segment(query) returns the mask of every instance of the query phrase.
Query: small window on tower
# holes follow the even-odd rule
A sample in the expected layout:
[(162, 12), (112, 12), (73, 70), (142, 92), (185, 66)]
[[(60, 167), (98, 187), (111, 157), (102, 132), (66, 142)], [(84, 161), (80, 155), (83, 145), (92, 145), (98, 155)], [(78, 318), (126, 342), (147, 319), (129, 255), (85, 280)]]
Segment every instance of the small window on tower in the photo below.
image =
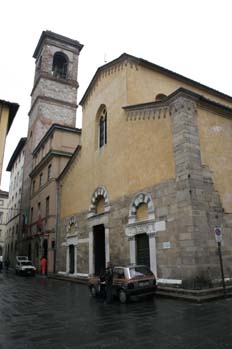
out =
[(52, 73), (54, 77), (66, 79), (67, 77), (68, 59), (66, 55), (61, 52), (56, 52), (53, 59)]

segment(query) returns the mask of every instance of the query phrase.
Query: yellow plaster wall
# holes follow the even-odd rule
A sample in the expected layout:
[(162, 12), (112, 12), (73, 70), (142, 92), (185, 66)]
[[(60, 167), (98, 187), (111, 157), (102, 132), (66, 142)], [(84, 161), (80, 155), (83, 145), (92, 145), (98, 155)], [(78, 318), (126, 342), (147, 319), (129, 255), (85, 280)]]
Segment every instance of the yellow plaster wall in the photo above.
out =
[[(232, 104), (222, 99), (202, 90), (159, 73), (140, 66), (138, 67), (128, 64), (100, 74), (84, 105), (83, 110), (82, 145), (81, 154), (64, 179), (61, 194), (61, 217), (85, 211), (89, 208), (92, 194), (98, 186), (103, 185), (107, 188), (110, 202), (123, 196), (133, 194), (145, 188), (175, 177), (175, 165), (173, 155), (171, 124), (169, 117), (153, 120), (126, 121), (125, 113), (122, 108), (124, 106), (155, 101), (156, 95), (161, 93), (168, 95), (180, 87), (184, 87), (220, 103), (232, 106)], [(205, 121), (203, 115), (199, 122), (201, 135), (200, 135), (205, 163), (210, 165), (215, 171), (215, 181), (217, 189), (222, 193), (224, 206), (228, 209), (230, 194), (228, 194), (229, 180), (227, 174), (231, 174), (230, 166), (226, 164), (226, 174), (227, 180), (220, 178), (219, 169), (223, 162), (222, 160), (216, 162), (213, 158), (213, 152), (208, 153), (207, 137), (211, 138), (204, 127), (208, 127), (208, 123), (213, 122), (207, 117)], [(96, 115), (100, 106), (105, 104), (108, 112), (107, 122), (108, 136), (108, 144), (101, 150), (97, 149), (96, 132)], [(219, 154), (223, 154), (223, 146), (216, 150)], [(229, 136), (226, 143), (230, 143)]]
[[(113, 201), (125, 195), (131, 194), (148, 187), (175, 177), (175, 169), (172, 144), (171, 126), (169, 117), (155, 120), (126, 121), (126, 115), (122, 107), (127, 104), (127, 77), (128, 73), (126, 69), (115, 72), (102, 78), (85, 108), (83, 116), (82, 141), (82, 148), (80, 157), (65, 177), (63, 183), (61, 193), (61, 215), (62, 217), (88, 210), (91, 202), (91, 197), (96, 188), (101, 185), (106, 186), (109, 196), (109, 200)], [(98, 110), (102, 103), (106, 105), (108, 113), (107, 117), (108, 141), (106, 146), (102, 149), (97, 149), (96, 145), (95, 118)]]
[(200, 109), (198, 113), (198, 120), (200, 143), (201, 149), (202, 163), (208, 166), (212, 172), (215, 189), (219, 192), (223, 207), (227, 213), (232, 211), (232, 120), (228, 118), (214, 114), (206, 110)]
[(7, 132), (8, 121), (9, 115), (9, 107), (8, 107), (5, 105), (0, 105), (0, 182), (1, 184), (1, 180), (3, 161), (4, 155), (5, 143)]
[(140, 66), (134, 75), (134, 69), (128, 69), (127, 75), (128, 79), (128, 105), (132, 104), (136, 104), (149, 102), (154, 101), (156, 96), (161, 93), (167, 95), (167, 96), (172, 93), (179, 88), (182, 87), (205, 96), (205, 97), (223, 104), (225, 105), (232, 106), (232, 102), (230, 103), (221, 98), (215, 96), (202, 90), (191, 85), (177, 80), (169, 77), (158, 72), (150, 70), (144, 67)]

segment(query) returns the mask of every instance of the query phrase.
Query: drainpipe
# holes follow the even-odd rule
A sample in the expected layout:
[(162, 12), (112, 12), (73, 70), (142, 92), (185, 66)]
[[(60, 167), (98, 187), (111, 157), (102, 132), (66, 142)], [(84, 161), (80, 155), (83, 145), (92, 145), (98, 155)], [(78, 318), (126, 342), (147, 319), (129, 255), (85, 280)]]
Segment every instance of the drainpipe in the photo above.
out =
[(58, 248), (57, 249), (58, 244), (58, 232), (60, 220), (59, 216), (60, 210), (60, 191), (59, 182), (56, 178), (56, 223), (55, 240), (54, 257), (54, 271), (56, 274), (57, 270), (57, 260), (58, 252), (57, 254)]

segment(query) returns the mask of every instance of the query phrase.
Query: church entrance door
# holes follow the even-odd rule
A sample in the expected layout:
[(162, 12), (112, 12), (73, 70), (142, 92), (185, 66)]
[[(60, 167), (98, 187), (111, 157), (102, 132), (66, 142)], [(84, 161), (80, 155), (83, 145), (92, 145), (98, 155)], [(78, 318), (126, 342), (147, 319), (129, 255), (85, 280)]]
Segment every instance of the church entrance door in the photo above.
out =
[(106, 259), (105, 258), (105, 228), (103, 224), (101, 224), (93, 227), (94, 243), (94, 265), (95, 275), (100, 275), (101, 270), (105, 268)]
[(69, 273), (72, 274), (74, 273), (74, 245), (69, 245)]
[(149, 238), (147, 234), (145, 232), (144, 234), (140, 234), (136, 235), (136, 258), (137, 264), (141, 264), (146, 265), (150, 268), (150, 261), (149, 242)]

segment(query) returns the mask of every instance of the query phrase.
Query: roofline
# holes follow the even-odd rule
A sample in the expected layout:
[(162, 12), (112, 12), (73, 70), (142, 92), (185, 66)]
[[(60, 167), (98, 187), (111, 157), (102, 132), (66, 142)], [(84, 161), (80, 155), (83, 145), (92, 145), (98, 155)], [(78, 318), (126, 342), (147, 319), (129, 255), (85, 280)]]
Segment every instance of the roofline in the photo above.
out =
[(9, 192), (1, 190), (0, 191), (0, 197), (3, 198), (3, 197), (8, 198), (9, 196)]
[(7, 128), (7, 135), (9, 131), (14, 119), (19, 107), (19, 104), (10, 102), (9, 101), (1, 100), (0, 98), (0, 104), (2, 104), (8, 106), (9, 110), (9, 116)]
[(78, 41), (59, 34), (53, 32), (48, 30), (44, 31), (43, 30), (39, 40), (37, 45), (33, 54), (33, 58), (37, 58), (38, 54), (39, 54), (40, 48), (43, 42), (46, 38), (54, 39), (55, 40), (63, 43), (68, 44), (78, 49), (79, 51), (80, 52), (83, 47), (83, 45)]
[(118, 63), (126, 59), (129, 59), (135, 62), (136, 64), (147, 68), (161, 73), (178, 80), (182, 82), (184, 82), (192, 86), (196, 87), (213, 95), (224, 99), (232, 103), (232, 97), (205, 85), (189, 78), (167, 69), (158, 65), (145, 60), (144, 59), (133, 56), (126, 53), (124, 53), (121, 55), (116, 59), (98, 68), (90, 83), (85, 92), (79, 104), (83, 105), (87, 97), (89, 92), (96, 80), (98, 75), (101, 71)]
[(12, 168), (19, 154), (23, 148), (26, 142), (27, 138), (25, 137), (24, 137), (20, 139), (11, 157), (7, 167), (6, 170), (7, 171), (11, 171)]
[(57, 182), (58, 180), (59, 182), (66, 173), (68, 169), (69, 169), (75, 158), (79, 153), (80, 152), (82, 147), (80, 146), (82, 145), (78, 145), (72, 155), (72, 156), (66, 165), (63, 170), (57, 178)]
[(60, 130), (66, 131), (74, 133), (81, 134), (81, 129), (68, 126), (57, 124), (52, 124), (52, 125), (48, 130), (44, 136), (40, 141), (34, 150), (33, 149), (32, 155), (34, 156), (37, 151), (39, 150), (42, 145), (47, 139), (50, 135), (51, 133), (55, 131), (55, 129)]
[(207, 106), (213, 108), (219, 109), (221, 110), (228, 115), (232, 116), (232, 107), (226, 106), (218, 102), (209, 99), (197, 93), (182, 87), (181, 87), (160, 101), (154, 101), (146, 103), (133, 105), (123, 106), (122, 108), (127, 111), (137, 109), (143, 109), (147, 107), (160, 106), (164, 106), (171, 103), (177, 96), (181, 96), (181, 95), (191, 99), (195, 100), (197, 104)]

